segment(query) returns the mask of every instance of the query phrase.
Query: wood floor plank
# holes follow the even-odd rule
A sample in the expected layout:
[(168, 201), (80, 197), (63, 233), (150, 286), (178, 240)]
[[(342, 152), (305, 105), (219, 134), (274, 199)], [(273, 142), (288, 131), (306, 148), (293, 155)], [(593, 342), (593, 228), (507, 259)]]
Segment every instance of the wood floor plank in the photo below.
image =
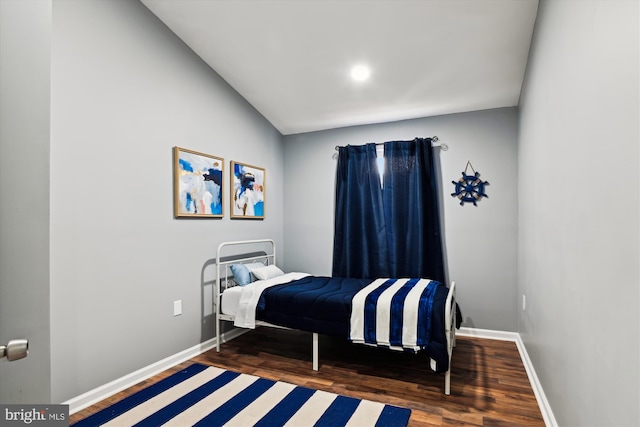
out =
[(153, 383), (196, 362), (334, 393), (411, 408), (412, 412), (408, 427), (467, 425), (474, 426), (544, 426), (544, 422), (517, 348), (513, 342), (463, 337), (457, 338), (452, 364), (451, 396), (444, 395), (444, 375), (427, 372), (428, 359), (421, 354), (415, 355), (351, 344), (342, 339), (320, 336), (320, 369), (316, 372), (311, 369), (311, 334), (305, 332), (263, 328), (258, 328), (222, 345), (220, 353), (211, 350), (90, 407), (71, 415), (70, 422), (76, 422)]

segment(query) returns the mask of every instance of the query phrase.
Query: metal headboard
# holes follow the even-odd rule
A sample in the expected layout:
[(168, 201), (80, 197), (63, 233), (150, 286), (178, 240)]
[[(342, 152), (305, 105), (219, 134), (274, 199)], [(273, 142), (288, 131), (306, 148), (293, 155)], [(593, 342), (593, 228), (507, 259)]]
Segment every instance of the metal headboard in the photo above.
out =
[[(218, 247), (216, 255), (216, 282), (214, 288), (214, 300), (216, 320), (216, 331), (217, 351), (219, 348), (221, 339), (220, 320), (231, 320), (220, 313), (222, 290), (227, 288), (229, 284), (229, 279), (232, 275), (229, 270), (230, 265), (240, 263), (247, 263), (260, 261), (264, 260), (267, 265), (276, 264), (276, 252), (275, 241), (271, 239), (258, 239), (256, 240), (233, 241), (221, 243)], [(259, 245), (264, 244), (268, 247), (266, 252), (254, 252), (237, 255), (225, 256), (224, 252), (231, 247)]]

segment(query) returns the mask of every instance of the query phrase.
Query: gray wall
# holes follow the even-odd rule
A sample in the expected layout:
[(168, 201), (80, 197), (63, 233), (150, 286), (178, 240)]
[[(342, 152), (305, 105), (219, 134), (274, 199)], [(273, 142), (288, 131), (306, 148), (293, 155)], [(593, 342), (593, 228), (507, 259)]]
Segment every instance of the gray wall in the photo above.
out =
[(637, 1), (551, 1), (541, 0), (521, 104), (519, 147), (519, 295), (526, 294), (527, 311), (519, 310), (519, 330), (558, 423), (569, 426), (640, 426), (639, 337), (639, 178), (639, 13)]
[[(285, 136), (285, 158), (284, 211), (286, 227), (284, 256), (286, 269), (330, 276), (332, 264), (334, 185), (336, 161), (333, 157), (336, 145), (359, 145), (369, 142), (382, 142), (390, 140), (403, 140), (437, 135), (450, 149), (440, 152), (443, 221), (449, 278), (457, 283), (459, 300), (464, 318), (464, 326), (497, 330), (517, 331), (516, 293), (517, 241), (517, 151), (517, 108), (500, 109), (419, 119)], [(487, 188), (488, 199), (481, 200), (477, 207), (467, 204), (460, 206), (458, 199), (450, 196), (454, 189), (452, 182), (460, 178), (468, 160), (489, 184)]]
[(26, 338), (30, 340), (31, 355), (27, 358), (12, 362), (0, 359), (0, 403), (50, 402), (49, 255), (49, 125), (51, 1), (5, 1), (0, 3), (0, 341), (3, 345), (11, 339)]
[[(220, 242), (227, 240), (270, 237), (282, 245), (283, 228), (282, 213), (282, 136), (138, 1), (86, 1), (54, 1), (53, 12), (51, 94), (51, 368), (53, 401), (64, 401), (193, 346), (215, 335), (210, 318), (204, 319), (211, 298), (202, 292), (202, 283), (213, 278), (213, 267), (208, 263)], [(230, 220), (228, 206), (229, 187), (225, 188), (225, 219), (174, 219), (172, 211), (172, 146), (179, 146), (225, 158), (225, 179), (229, 180), (229, 161), (236, 160), (267, 168), (266, 217), (264, 221)], [(182, 300), (183, 315), (173, 317), (173, 300)]]

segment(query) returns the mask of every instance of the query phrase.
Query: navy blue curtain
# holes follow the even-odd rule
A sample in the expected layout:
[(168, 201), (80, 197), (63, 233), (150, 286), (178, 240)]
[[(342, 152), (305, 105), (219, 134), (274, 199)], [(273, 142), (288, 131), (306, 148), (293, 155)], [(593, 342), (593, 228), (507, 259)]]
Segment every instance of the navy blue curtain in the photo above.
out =
[(377, 167), (376, 144), (368, 144), (360, 146), (339, 147), (336, 178), (335, 218), (334, 237), (333, 266), (332, 275), (338, 277), (373, 278), (386, 276), (388, 258), (381, 184)]
[(389, 261), (389, 277), (420, 277), (438, 280), (444, 283), (444, 267), (440, 223), (438, 185), (431, 138), (418, 138), (413, 141), (391, 141), (384, 144), (385, 169), (383, 191), (383, 202)]
[(384, 179), (381, 187), (375, 156), (375, 145), (340, 147), (336, 184), (336, 204), (334, 237), (333, 276), (366, 278), (385, 277), (424, 277), (444, 282), (444, 267), (440, 229), (438, 184), (431, 138), (418, 138), (412, 141), (393, 141), (384, 143)]

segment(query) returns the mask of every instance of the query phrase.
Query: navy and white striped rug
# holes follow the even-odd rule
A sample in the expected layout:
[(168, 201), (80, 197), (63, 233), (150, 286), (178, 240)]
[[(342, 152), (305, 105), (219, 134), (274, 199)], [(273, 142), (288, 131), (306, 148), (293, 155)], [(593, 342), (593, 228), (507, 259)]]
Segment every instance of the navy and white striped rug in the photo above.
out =
[(362, 427), (366, 426), (403, 427), (407, 425), (411, 410), (366, 400), (357, 399), (229, 371), (215, 367), (195, 364), (134, 394), (105, 409), (74, 424), (73, 427), (100, 426), (237, 426), (241, 427), (256, 426), (325, 426), (329, 427), (346, 426)]

